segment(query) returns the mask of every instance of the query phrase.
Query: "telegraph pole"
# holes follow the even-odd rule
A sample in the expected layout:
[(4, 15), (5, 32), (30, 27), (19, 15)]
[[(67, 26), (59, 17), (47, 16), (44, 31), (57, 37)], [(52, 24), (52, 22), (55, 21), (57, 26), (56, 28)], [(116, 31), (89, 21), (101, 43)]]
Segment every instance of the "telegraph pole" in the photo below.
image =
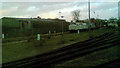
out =
[[(64, 31), (63, 30), (63, 21), (62, 24), (62, 36)], [(61, 16), (62, 20), (64, 17), (65, 16)]]
[(91, 32), (90, 31), (91, 31), (90, 20), (90, 0), (88, 2), (88, 9), (89, 19), (88, 17), (89, 20), (89, 38), (92, 38)]

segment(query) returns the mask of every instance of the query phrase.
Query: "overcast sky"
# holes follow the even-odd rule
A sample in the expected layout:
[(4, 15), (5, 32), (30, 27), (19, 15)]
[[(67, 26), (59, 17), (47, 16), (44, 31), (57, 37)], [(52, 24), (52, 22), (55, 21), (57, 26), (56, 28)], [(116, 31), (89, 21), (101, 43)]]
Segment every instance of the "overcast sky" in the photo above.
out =
[[(75, 10), (77, 10), (75, 9), (80, 10), (80, 19), (87, 19), (88, 17), (88, 5), (87, 1), (85, 2), (76, 1), (68, 2), (13, 2), (15, 1), (11, 2), (7, 1), (6, 2), (2, 2), (2, 9), (0, 9), (1, 14), (2, 12), (2, 17), (23, 17), (27, 18), (40, 16), (42, 18), (59, 18), (60, 15), (63, 15), (65, 19), (69, 21), (72, 20), (72, 16), (71, 11)], [(101, 0), (105, 2), (91, 2), (91, 17), (98, 18), (107, 19), (112, 17), (116, 17), (117, 19), (118, 15), (118, 1), (113, 2), (109, 2), (103, 0)], [(58, 13), (61, 12), (61, 14)]]

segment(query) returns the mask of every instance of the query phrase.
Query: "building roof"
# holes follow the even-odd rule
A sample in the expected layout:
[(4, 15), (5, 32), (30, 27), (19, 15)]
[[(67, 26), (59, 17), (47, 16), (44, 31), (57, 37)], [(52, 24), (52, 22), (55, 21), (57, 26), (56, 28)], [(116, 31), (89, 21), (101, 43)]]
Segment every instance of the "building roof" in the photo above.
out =
[(48, 19), (50, 18), (46, 19), (36, 18), (13, 18), (9, 17), (5, 17), (3, 18), (14, 19), (21, 21), (50, 21), (48, 22), (53, 21), (64, 21), (66, 20), (56, 19)]
[(17, 20), (24, 21), (50, 21), (48, 22), (53, 21), (64, 21), (66, 20), (54, 19), (43, 19), (31, 18), (33, 19), (27, 18), (23, 19), (23, 18), (18, 19), (17, 17)]

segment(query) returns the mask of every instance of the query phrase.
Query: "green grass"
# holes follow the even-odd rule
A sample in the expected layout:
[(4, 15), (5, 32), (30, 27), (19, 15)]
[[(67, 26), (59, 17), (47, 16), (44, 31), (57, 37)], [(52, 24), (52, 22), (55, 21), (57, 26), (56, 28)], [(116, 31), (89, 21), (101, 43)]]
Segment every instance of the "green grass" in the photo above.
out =
[[(3, 43), (2, 46), (3, 46), (2, 49), (2, 59), (3, 63), (4, 63), (17, 60), (25, 58), (32, 56), (33, 56), (47, 52), (48, 52), (55, 49), (65, 46), (72, 44), (76, 42), (83, 41), (89, 39), (89, 37), (88, 32), (82, 32), (79, 34), (75, 33), (69, 34), (64, 34), (62, 38), (62, 36), (56, 36), (52, 37), (49, 39), (44, 38), (40, 41), (35, 40), (31, 40), (27, 42), (23, 42), (13, 43), (9, 42), (11, 43)], [(91, 31), (91, 32), (94, 37), (97, 36), (98, 36), (108, 31), (106, 30), (103, 29), (99, 30), (95, 30)]]

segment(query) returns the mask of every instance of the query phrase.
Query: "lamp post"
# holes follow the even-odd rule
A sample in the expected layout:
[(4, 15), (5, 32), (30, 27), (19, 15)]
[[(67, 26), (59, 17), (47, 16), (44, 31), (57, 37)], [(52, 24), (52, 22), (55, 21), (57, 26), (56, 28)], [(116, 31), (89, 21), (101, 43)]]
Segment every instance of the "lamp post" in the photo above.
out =
[[(63, 36), (63, 21), (61, 24), (61, 32)], [(62, 20), (64, 17), (63, 15), (62, 17), (60, 10), (59, 12), (59, 16)]]
[[(65, 43), (65, 41), (63, 35), (63, 21), (61, 19), (61, 35), (62, 33), (61, 38), (61, 43)], [(65, 17), (61, 15), (61, 12), (59, 12), (59, 17), (62, 19)]]

